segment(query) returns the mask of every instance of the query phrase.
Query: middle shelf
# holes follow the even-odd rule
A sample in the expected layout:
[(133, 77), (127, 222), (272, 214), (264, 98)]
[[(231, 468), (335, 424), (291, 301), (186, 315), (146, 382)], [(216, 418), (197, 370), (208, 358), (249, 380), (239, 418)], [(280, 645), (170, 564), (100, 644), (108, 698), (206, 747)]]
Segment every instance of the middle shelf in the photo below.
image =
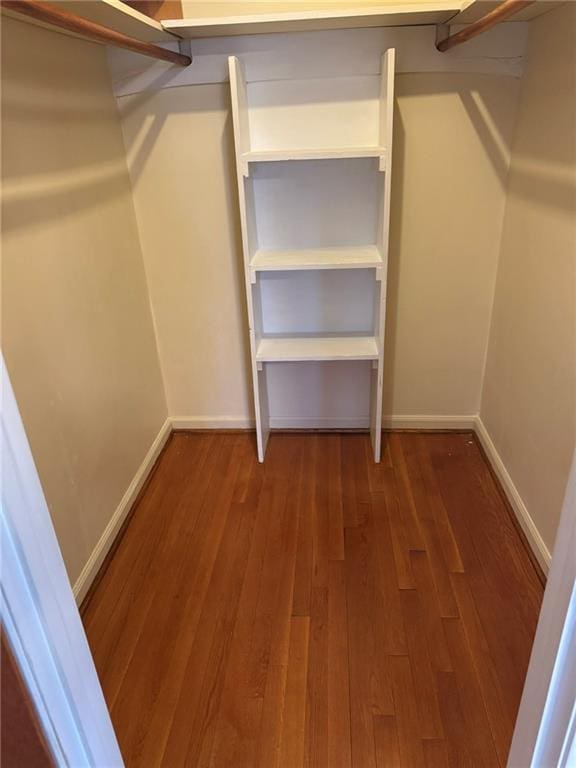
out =
[(378, 347), (375, 336), (353, 335), (324, 335), (320, 336), (304, 335), (288, 337), (284, 336), (268, 337), (261, 338), (257, 343), (256, 358), (257, 362), (288, 362), (311, 361), (364, 360), (378, 360)]
[(250, 260), (250, 268), (252, 273), (270, 271), (316, 270), (359, 269), (382, 267), (383, 263), (381, 253), (376, 245), (359, 246), (329, 247), (294, 249), (258, 249)]

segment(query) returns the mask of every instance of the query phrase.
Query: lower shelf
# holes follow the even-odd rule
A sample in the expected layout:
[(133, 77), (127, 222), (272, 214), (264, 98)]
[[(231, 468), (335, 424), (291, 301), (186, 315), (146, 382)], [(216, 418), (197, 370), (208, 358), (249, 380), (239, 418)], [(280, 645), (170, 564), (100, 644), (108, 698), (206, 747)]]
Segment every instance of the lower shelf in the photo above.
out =
[(278, 362), (356, 360), (378, 360), (378, 347), (375, 336), (296, 336), (294, 337), (267, 337), (260, 340), (257, 347), (256, 358), (258, 362)]

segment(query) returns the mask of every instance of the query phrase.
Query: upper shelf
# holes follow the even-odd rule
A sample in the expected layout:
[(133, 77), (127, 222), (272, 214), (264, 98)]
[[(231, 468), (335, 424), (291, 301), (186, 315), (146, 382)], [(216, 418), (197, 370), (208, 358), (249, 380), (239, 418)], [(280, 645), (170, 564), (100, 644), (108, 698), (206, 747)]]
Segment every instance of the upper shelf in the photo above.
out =
[[(50, 5), (106, 27), (111, 30), (143, 42), (167, 42), (179, 39), (177, 33), (172, 33), (166, 30), (161, 23), (134, 9), (119, 0), (49, 0)], [(50, 24), (35, 20), (28, 16), (2, 8), (3, 13), (23, 21), (76, 37), (81, 36)]]
[(168, 20), (163, 22), (164, 28), (183, 38), (197, 38), (302, 31), (370, 27), (439, 24), (445, 23), (469, 4), (464, 0), (426, 0), (388, 3), (383, 0), (381, 6), (338, 10), (318, 10), (236, 15), (230, 16), (225, 15)]

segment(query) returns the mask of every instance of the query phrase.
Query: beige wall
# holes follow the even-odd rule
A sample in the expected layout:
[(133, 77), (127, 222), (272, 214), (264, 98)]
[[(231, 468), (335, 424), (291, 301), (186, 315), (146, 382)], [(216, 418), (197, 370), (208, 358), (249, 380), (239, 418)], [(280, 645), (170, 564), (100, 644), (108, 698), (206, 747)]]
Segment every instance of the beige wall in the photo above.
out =
[(476, 414), (479, 408), (481, 384), (501, 232), (509, 154), (516, 112), (518, 81), (513, 78), (466, 74), (416, 74), (397, 77), (398, 107), (394, 138), (393, 178), (384, 413), (436, 415)]
[[(470, 415), (478, 412), (504, 205), (507, 168), (519, 83), (514, 78), (467, 74), (404, 74), (397, 77), (398, 105), (395, 134), (385, 402), (385, 413), (401, 415)], [(150, 91), (119, 99), (123, 127), (170, 414), (187, 418), (247, 418), (252, 415), (245, 308), (228, 84), (217, 84)], [(287, 411), (276, 416), (295, 417), (298, 404), (286, 403)]]
[(170, 416), (246, 417), (250, 414), (252, 396), (249, 392), (249, 358), (244, 291), (231, 117), (228, 111), (228, 86), (219, 85), (165, 89), (120, 99), (128, 161), (132, 177), (135, 205), (146, 268)]
[(573, 39), (576, 28), (576, 4), (569, 3), (531, 22), (527, 71), (524, 75), (512, 161), (481, 410), (482, 419), (547, 547), (552, 548), (574, 445), (576, 430), (576, 50)]
[(112, 97), (103, 48), (6, 18), (2, 19), (3, 273), (3, 351), (72, 583), (76, 580), (165, 419), (166, 409), (130, 187), (115, 101)]

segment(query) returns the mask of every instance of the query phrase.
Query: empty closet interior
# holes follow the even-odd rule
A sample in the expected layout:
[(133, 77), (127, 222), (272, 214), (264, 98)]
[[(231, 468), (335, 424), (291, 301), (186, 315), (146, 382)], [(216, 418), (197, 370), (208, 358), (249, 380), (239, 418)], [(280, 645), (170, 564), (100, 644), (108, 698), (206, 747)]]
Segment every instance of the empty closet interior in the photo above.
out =
[(572, 461), (576, 432), (576, 2), (449, 0), (383, 3), (88, 0), (2, 0), (2, 352), (74, 597), (81, 613), (125, 764), (295, 768), (506, 764)]

